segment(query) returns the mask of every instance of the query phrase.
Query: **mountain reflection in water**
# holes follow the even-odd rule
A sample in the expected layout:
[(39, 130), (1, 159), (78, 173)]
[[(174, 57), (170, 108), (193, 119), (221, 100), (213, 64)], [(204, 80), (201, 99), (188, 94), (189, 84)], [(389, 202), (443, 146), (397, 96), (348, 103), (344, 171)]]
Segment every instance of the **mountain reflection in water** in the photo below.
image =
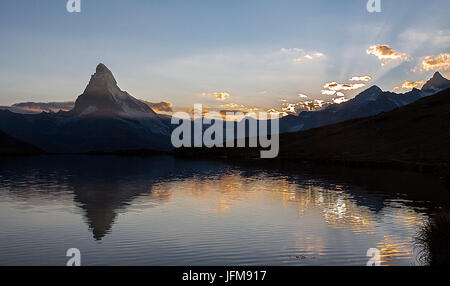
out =
[[(447, 194), (436, 179), (414, 174), (385, 171), (352, 170), (330, 167), (308, 172), (293, 173), (269, 170), (254, 170), (214, 161), (186, 161), (167, 156), (146, 158), (105, 156), (45, 156), (2, 160), (0, 172), (0, 265), (65, 265), (65, 248), (76, 247), (82, 251), (85, 265), (365, 265), (367, 249), (375, 247), (381, 250), (383, 265), (416, 265), (413, 237), (417, 230), (428, 218), (435, 205), (431, 200), (448, 201)], [(79, 221), (81, 213), (84, 222)]]

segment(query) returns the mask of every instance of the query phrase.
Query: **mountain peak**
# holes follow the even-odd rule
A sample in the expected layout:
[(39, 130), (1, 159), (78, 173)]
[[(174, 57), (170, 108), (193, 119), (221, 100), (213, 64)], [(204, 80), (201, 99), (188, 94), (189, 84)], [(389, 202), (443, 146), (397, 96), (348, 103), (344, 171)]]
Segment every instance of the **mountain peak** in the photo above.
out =
[(442, 76), (439, 72), (435, 72), (432, 78), (426, 82), (424, 86), (422, 87), (422, 91), (433, 90), (441, 90), (450, 86), (450, 80), (448, 80)]
[(444, 78), (441, 74), (440, 72), (436, 71), (433, 76), (433, 78)]
[(375, 101), (378, 96), (384, 92), (378, 86), (374, 85), (369, 88), (365, 90), (356, 96), (355, 99), (358, 102)]
[(100, 63), (96, 68), (96, 73), (91, 76), (91, 80), (86, 88), (84, 93), (97, 94), (104, 94), (110, 92), (114, 90), (119, 90), (117, 83), (112, 73), (104, 64)]
[(100, 63), (96, 68), (96, 73), (111, 73), (111, 71), (102, 63)]
[(364, 92), (368, 91), (373, 92), (381, 93), (382, 91), (382, 89), (376, 85), (374, 85), (372, 86), (365, 91)]
[(104, 64), (100, 63), (96, 68), (96, 72), (92, 76), (83, 94), (79, 96), (75, 103), (75, 107), (72, 111), (73, 114), (80, 115), (115, 116), (136, 117), (156, 117), (156, 115), (152, 109), (146, 104), (138, 100), (119, 88), (113, 74)]

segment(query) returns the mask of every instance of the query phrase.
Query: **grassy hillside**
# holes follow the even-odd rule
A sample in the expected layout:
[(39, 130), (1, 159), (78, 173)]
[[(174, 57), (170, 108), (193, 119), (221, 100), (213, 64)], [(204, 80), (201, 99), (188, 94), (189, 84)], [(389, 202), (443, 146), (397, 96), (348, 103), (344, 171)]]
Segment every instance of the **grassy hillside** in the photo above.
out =
[(424, 167), (431, 166), (448, 167), (450, 160), (450, 88), (433, 96), (427, 97), (407, 106), (369, 118), (358, 119), (298, 133), (282, 134), (280, 141), (280, 152), (279, 159), (325, 161), (338, 161), (357, 164), (403, 165)]

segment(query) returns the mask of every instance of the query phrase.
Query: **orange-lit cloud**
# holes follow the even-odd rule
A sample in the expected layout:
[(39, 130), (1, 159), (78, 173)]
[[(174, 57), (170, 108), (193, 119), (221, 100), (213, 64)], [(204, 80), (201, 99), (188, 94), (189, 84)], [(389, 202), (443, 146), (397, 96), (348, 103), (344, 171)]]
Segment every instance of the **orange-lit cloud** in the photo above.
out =
[(246, 113), (262, 111), (261, 109), (252, 107), (248, 107), (244, 105), (233, 103), (227, 103), (229, 104), (224, 104), (220, 105), (220, 108), (223, 109), (219, 111), (223, 113), (228, 112), (241, 112)]
[(285, 100), (282, 105), (281, 110), (272, 109), (267, 112), (279, 112), (281, 116), (285, 116), (291, 114), (297, 114), (303, 111), (315, 111), (326, 107), (332, 104), (334, 102), (317, 99), (313, 100), (309, 100), (292, 103), (286, 102)]
[(403, 82), (402, 85), (395, 87), (394, 87), (392, 91), (398, 91), (403, 89), (404, 90), (409, 90), (415, 88), (421, 88), (425, 83), (425, 81), (424, 80), (411, 82), (406, 80), (406, 81)]
[(324, 88), (332, 91), (351, 90), (359, 89), (360, 88), (365, 87), (365, 84), (360, 83), (356, 84), (342, 84), (335, 82), (329, 82), (331, 83), (326, 83), (324, 86)]
[(214, 97), (219, 101), (223, 101), (230, 98), (230, 94), (226, 92), (215, 92), (213, 93), (202, 93), (202, 96)]
[(371, 81), (372, 78), (369, 76), (355, 76), (351, 78), (348, 80), (353, 81), (361, 81), (366, 82)]
[[(189, 109), (184, 109), (179, 111), (179, 112), (183, 112), (187, 113), (193, 118), (195, 110), (191, 108), (187, 108)], [(209, 106), (207, 106), (203, 105), (202, 108), (202, 116), (204, 116), (208, 113), (213, 111), (212, 109), (211, 111)]]
[(285, 116), (291, 114), (297, 114), (303, 111), (313, 111), (321, 109), (333, 103), (332, 101), (328, 101), (320, 99), (312, 99), (307, 95), (300, 93), (299, 92), (298, 97), (300, 100), (295, 102), (289, 101), (285, 99), (279, 99), (283, 103), (279, 109), (274, 108), (267, 111), (270, 112), (279, 112), (281, 116)]
[(13, 104), (15, 105), (11, 106), (19, 111), (20, 111), (36, 113), (47, 112), (51, 112), (68, 111), (74, 108), (75, 102), (71, 101), (68, 102), (58, 102), (42, 103), (30, 102)]
[(174, 104), (164, 101), (162, 101), (158, 103), (154, 103), (143, 100), (141, 100), (156, 112), (161, 112), (170, 113), (174, 111), (172, 109), (173, 105)]
[(413, 69), (413, 72), (421, 71), (440, 70), (446, 72), (450, 71), (450, 54), (446, 53), (442, 53), (434, 57), (432, 56), (428, 56), (423, 59), (421, 63), (419, 68), (417, 68)]
[(242, 114), (245, 116), (249, 116), (254, 117), (254, 115), (258, 116), (257, 112), (264, 112), (265, 110), (255, 107), (249, 107), (241, 104), (233, 103), (229, 103), (227, 104), (223, 104), (219, 106), (219, 110), (218, 111), (222, 116), (224, 120), (234, 121), (238, 121), (242, 119), (243, 118)]
[(401, 53), (395, 50), (388, 45), (373, 45), (368, 48), (366, 52), (367, 54), (376, 56), (378, 59), (382, 61), (382, 66), (383, 66), (389, 63), (394, 60), (401, 60), (405, 61), (409, 60), (409, 56), (404, 53)]
[[(341, 104), (350, 100), (350, 99), (346, 98), (344, 93), (342, 91), (354, 90), (365, 87), (366, 85), (362, 83), (348, 84), (343, 84), (335, 82), (329, 82), (331, 83), (326, 83), (321, 91), (322, 95), (326, 95), (333, 96), (330, 101), (326, 101), (327, 104)], [(364, 76), (366, 77), (354, 77), (349, 80), (357, 81), (368, 80), (372, 79), (368, 76)]]

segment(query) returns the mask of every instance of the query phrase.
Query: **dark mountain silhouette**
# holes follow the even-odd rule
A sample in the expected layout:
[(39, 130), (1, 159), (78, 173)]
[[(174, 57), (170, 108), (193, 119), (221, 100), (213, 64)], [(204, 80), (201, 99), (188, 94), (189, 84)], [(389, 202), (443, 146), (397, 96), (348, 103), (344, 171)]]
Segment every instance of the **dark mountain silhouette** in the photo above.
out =
[(430, 91), (435, 92), (449, 87), (450, 85), (450, 80), (448, 80), (442, 76), (439, 72), (436, 72), (430, 80), (426, 83), (424, 85), (422, 88), (422, 91)]
[(5, 155), (28, 155), (41, 154), (44, 152), (31, 144), (25, 143), (8, 135), (1, 131), (0, 132), (0, 156)]
[(302, 131), (346, 121), (351, 119), (369, 117), (407, 105), (427, 96), (434, 94), (446, 88), (450, 87), (450, 80), (445, 79), (437, 72), (424, 86), (422, 90), (414, 89), (411, 91), (403, 94), (399, 94), (391, 92), (383, 92), (379, 87), (373, 86), (359, 94), (353, 99), (345, 103), (332, 105), (322, 110), (309, 112), (301, 112), (298, 116), (290, 115), (280, 120), (280, 128), (281, 132), (291, 132)]
[[(72, 110), (37, 114), (20, 114), (11, 112), (7, 110), (0, 110), (0, 129), (21, 141), (28, 142), (50, 153), (114, 152), (125, 150), (173, 150), (170, 140), (171, 131), (176, 127), (170, 124), (170, 116), (156, 114), (148, 104), (133, 97), (119, 88), (112, 72), (104, 64), (99, 64), (84, 92), (77, 99)], [(390, 92), (383, 92), (378, 86), (373, 86), (346, 103), (332, 105), (322, 110), (310, 112), (303, 112), (296, 116), (287, 116), (280, 120), (280, 133), (302, 131), (346, 121), (352, 119), (372, 116), (404, 106), (430, 95), (450, 85), (450, 81), (436, 73), (424, 86), (422, 90), (414, 89), (406, 94), (398, 94)], [(246, 135), (249, 136), (248, 127)], [(205, 125), (203, 129), (209, 127)]]
[(251, 163), (256, 166), (276, 166), (280, 164), (284, 166), (300, 165), (307, 162), (342, 164), (356, 166), (397, 167), (442, 173), (449, 179), (450, 163), (450, 88), (433, 95), (423, 98), (412, 104), (375, 116), (351, 120), (331, 125), (299, 132), (280, 134), (280, 153), (277, 159), (260, 160), (260, 148), (214, 148), (210, 149), (202, 148), (181, 148), (176, 150), (175, 154), (182, 157), (197, 158), (205, 157), (210, 158), (226, 158), (239, 162)]
[(339, 161), (353, 163), (365, 163), (386, 165), (420, 166), (424, 167), (429, 166), (439, 168), (448, 168), (450, 163), (450, 88), (432, 96), (423, 98), (414, 103), (374, 117), (353, 120), (307, 131), (280, 135), (280, 154), (279, 159), (300, 160)]
[(92, 77), (83, 94), (79, 96), (75, 103), (74, 107), (68, 114), (81, 116), (82, 115), (87, 116), (108, 117), (119, 116), (137, 118), (152, 118), (159, 122), (157, 114), (146, 104), (129, 95), (127, 92), (120, 90), (112, 73), (104, 64), (99, 64), (96, 69), (96, 73)]
[(171, 149), (170, 136), (170, 129), (149, 106), (119, 89), (113, 75), (105, 65), (99, 64), (83, 94), (78, 97), (73, 110), (67, 112), (61, 111), (57, 113), (42, 113), (35, 115), (13, 113), (7, 110), (0, 110), (0, 129), (13, 136), (23, 141), (31, 143), (48, 152), (57, 153), (73, 153), (99, 151), (108, 152), (123, 150), (145, 149), (166, 150)]

